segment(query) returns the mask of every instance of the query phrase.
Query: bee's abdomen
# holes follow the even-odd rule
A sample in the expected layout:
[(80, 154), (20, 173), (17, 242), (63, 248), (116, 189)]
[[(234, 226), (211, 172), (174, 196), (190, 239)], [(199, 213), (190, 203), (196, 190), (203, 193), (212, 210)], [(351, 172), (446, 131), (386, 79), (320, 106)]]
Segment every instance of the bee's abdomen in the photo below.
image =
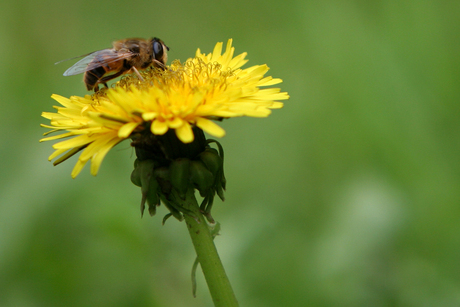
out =
[(87, 90), (92, 90), (98, 83), (98, 82), (103, 76), (106, 72), (106, 70), (102, 67), (98, 67), (94, 69), (86, 72), (85, 71), (84, 78), (84, 83), (86, 84)]

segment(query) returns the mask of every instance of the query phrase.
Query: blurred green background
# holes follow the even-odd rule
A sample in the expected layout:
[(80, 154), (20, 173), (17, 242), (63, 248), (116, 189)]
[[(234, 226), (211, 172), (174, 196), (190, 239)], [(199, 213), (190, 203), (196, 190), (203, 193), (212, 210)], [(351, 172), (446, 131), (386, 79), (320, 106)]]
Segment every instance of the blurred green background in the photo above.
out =
[(248, 51), (249, 66), (268, 63), (270, 75), (284, 79), (281, 88), (292, 96), (283, 109), (274, 111), (268, 119), (240, 118), (222, 122), (228, 136), (220, 140), (226, 150), (227, 200), (214, 205), (213, 216), (223, 224), (216, 243), (241, 306), (460, 306), (460, 77), (460, 1), (291, 1), (49, 1), (5, 1), (0, 4), (1, 157), (0, 194), (0, 306), (212, 306), (201, 271), (198, 280), (198, 298), (191, 297), (190, 271), (195, 255), (184, 224), (171, 219), (162, 227), (161, 220), (166, 211), (162, 206), (157, 216), (139, 218), (140, 191), (129, 180), (135, 155), (128, 142), (122, 143), (108, 154), (97, 177), (90, 176), (88, 165), (74, 181), (70, 176), (75, 158), (54, 168), (48, 160), (52, 143), (37, 143), (43, 133), (41, 112), (53, 110), (52, 92), (65, 96), (86, 94), (81, 76), (63, 77), (62, 73), (74, 62), (52, 65), (57, 61), (108, 47), (114, 39), (159, 36), (170, 46), (170, 60), (191, 58), (197, 48), (210, 53), (215, 43), (233, 37), (236, 54)]

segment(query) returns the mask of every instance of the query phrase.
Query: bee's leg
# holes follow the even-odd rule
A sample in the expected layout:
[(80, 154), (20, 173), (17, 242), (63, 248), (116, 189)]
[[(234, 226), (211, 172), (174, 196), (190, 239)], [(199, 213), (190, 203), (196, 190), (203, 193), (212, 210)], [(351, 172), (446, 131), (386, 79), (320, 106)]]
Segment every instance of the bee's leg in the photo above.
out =
[(166, 70), (167, 66), (166, 68), (166, 65), (159, 61), (154, 59), (153, 62), (154, 64), (152, 65), (156, 68), (161, 68), (162, 70)]
[(101, 82), (102, 79), (98, 81), (95, 85), (93, 89), (96, 94), (99, 90), (99, 84), (102, 84), (106, 87), (104, 88), (108, 88), (107, 83), (105, 82)]
[(143, 77), (142, 77), (137, 69), (133, 66), (132, 68), (140, 80), (140, 81), (144, 82), (144, 81)]
[(121, 75), (126, 71), (122, 70), (116, 73), (102, 78), (98, 80), (98, 83), (100, 83), (104, 85), (104, 86), (108, 88), (107, 84), (106, 82), (115, 78)]

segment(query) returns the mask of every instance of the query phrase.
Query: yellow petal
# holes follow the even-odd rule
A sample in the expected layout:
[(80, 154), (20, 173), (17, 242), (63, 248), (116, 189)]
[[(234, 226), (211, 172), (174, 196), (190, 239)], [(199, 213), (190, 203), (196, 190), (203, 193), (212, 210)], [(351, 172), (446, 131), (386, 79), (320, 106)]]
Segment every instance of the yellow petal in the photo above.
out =
[(204, 118), (198, 118), (196, 122), (196, 124), (199, 128), (208, 133), (216, 137), (221, 137), (225, 136), (225, 130), (216, 124), (212, 121)]
[(77, 178), (76, 177), (81, 171), (86, 163), (87, 162), (83, 162), (79, 160), (78, 160), (71, 173), (71, 177), (73, 178)]
[(166, 133), (168, 129), (168, 127), (166, 123), (157, 119), (158, 120), (154, 120), (151, 126), (151, 132), (156, 135), (162, 135)]
[(189, 143), (193, 141), (194, 139), (194, 135), (192, 130), (189, 124), (185, 122), (183, 123), (185, 124), (175, 130), (177, 137), (184, 143)]
[(118, 137), (121, 138), (128, 138), (133, 131), (139, 126), (139, 123), (135, 122), (131, 123), (128, 123), (124, 125), (119, 129), (118, 133)]
[(90, 171), (93, 176), (97, 175), (99, 169), (102, 163), (102, 161), (111, 148), (112, 148), (120, 142), (123, 140), (117, 139), (112, 139), (94, 155), (91, 161), (91, 164)]

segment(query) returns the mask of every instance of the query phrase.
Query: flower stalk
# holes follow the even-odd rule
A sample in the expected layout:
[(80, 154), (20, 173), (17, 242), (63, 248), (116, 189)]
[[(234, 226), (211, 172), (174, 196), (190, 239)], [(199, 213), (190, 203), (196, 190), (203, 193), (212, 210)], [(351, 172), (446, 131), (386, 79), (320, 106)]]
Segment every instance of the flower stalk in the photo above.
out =
[(202, 214), (195, 198), (193, 189), (188, 189), (185, 200), (183, 201), (182, 206), (194, 213), (198, 220), (189, 215), (184, 214), (185, 221), (201, 267), (207, 284), (214, 303), (215, 307), (224, 306), (229, 307), (238, 306), (238, 303), (215, 246), (211, 232), (205, 218)]

